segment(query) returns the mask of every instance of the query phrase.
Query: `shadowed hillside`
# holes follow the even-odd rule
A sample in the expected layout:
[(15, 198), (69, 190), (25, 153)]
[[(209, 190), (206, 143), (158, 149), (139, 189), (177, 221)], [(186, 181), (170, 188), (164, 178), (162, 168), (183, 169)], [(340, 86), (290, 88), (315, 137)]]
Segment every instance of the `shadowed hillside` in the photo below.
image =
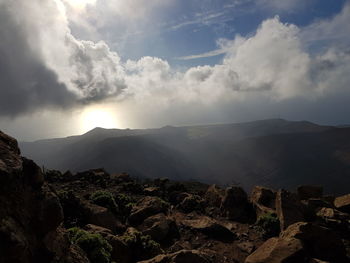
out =
[(279, 119), (233, 124), (179, 127), (168, 126), (158, 129), (134, 130), (103, 129), (97, 128), (81, 136), (39, 141), (30, 143), (20, 143), (24, 155), (29, 157), (48, 168), (77, 171), (100, 167), (103, 167), (110, 172), (127, 172), (139, 177), (161, 177), (166, 176), (173, 179), (193, 179), (208, 182), (224, 184), (231, 183), (238, 183), (247, 189), (257, 184), (262, 184), (274, 187), (281, 187), (292, 188), (304, 183), (321, 183), (326, 185), (326, 191), (341, 193), (348, 191), (346, 186), (350, 183), (349, 173), (350, 147), (350, 129), (325, 126), (321, 126), (308, 122), (292, 122)]

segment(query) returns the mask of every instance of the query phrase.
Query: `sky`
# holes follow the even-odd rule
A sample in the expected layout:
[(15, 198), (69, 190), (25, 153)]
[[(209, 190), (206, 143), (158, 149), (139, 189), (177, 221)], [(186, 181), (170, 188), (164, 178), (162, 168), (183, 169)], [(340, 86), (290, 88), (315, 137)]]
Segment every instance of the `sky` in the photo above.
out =
[(307, 120), (322, 124), (350, 124), (350, 0), (125, 0), (0, 0), (0, 129), (21, 140), (32, 140), (81, 134), (97, 126), (107, 128), (146, 128), (170, 125), (187, 125), (240, 122), (272, 118), (282, 118), (290, 120)]

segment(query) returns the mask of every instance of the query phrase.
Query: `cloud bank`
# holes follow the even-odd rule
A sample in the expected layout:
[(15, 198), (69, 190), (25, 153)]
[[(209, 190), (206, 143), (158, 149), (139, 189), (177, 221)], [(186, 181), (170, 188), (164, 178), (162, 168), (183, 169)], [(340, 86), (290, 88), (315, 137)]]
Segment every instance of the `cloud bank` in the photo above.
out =
[[(167, 61), (154, 57), (144, 57), (136, 61), (132, 60), (124, 61), (102, 41), (96, 42), (78, 39), (72, 34), (67, 16), (67, 7), (62, 0), (48, 1), (0, 0), (0, 86), (0, 116), (16, 116), (47, 108), (68, 108), (113, 98), (130, 119), (147, 126), (163, 123), (185, 123), (190, 122), (241, 120), (271, 116), (277, 112), (292, 116), (309, 117), (314, 118), (318, 114), (323, 115), (345, 98), (350, 98), (349, 88), (350, 78), (350, 51), (346, 49), (350, 29), (346, 25), (350, 24), (350, 5), (346, 5), (340, 14), (329, 20), (320, 21), (303, 28), (281, 22), (278, 16), (264, 21), (253, 35), (247, 36), (237, 36), (232, 40), (221, 40), (221, 44), (225, 49), (225, 55), (222, 63), (212, 66), (202, 66), (190, 68), (184, 72), (173, 69)], [(315, 47), (322, 38), (322, 48), (312, 49), (309, 46)], [(148, 10), (140, 9), (142, 14)], [(131, 8), (128, 3), (126, 10)], [(341, 30), (335, 30), (341, 25)]]

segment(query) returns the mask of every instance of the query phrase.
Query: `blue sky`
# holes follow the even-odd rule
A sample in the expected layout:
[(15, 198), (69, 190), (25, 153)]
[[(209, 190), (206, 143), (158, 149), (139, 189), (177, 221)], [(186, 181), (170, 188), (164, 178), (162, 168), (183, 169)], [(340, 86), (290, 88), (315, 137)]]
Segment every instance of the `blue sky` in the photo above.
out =
[[(291, 23), (303, 27), (316, 21), (332, 17), (340, 12), (346, 1), (342, 0), (331, 1), (327, 0), (316, 0), (302, 1), (294, 0), (284, 6), (275, 1), (253, 0), (238, 1), (226, 0), (178, 0), (157, 9), (157, 14), (153, 13), (142, 19), (131, 22), (132, 26), (131, 32), (121, 34), (117, 29), (113, 30), (113, 23), (102, 27), (98, 29), (100, 35), (98, 39), (105, 40), (124, 60), (131, 59), (135, 60), (145, 56), (160, 57), (170, 62), (172, 66), (187, 67), (209, 64), (214, 65), (222, 59), (222, 55), (211, 57), (189, 60), (182, 60), (176, 58), (204, 53), (217, 49), (217, 40), (222, 38), (227, 39), (233, 39), (237, 33), (243, 36), (252, 35), (263, 21), (276, 15), (285, 23)], [(85, 36), (77, 29), (74, 33), (83, 38)], [(122, 38), (122, 45), (118, 42)]]

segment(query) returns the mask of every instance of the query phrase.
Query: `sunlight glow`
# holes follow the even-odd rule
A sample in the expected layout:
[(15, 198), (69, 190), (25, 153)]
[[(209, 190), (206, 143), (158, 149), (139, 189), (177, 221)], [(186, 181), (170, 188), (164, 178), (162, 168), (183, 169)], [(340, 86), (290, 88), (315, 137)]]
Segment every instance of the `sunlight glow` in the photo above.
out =
[(117, 122), (116, 117), (113, 112), (109, 109), (107, 108), (103, 108), (91, 107), (87, 109), (82, 113), (81, 122), (82, 128), (84, 132), (88, 131), (96, 127), (107, 128), (117, 128)]
[(96, 0), (63, 0), (71, 6), (78, 9), (82, 9), (85, 8), (86, 5), (91, 4), (95, 4), (96, 2)]

